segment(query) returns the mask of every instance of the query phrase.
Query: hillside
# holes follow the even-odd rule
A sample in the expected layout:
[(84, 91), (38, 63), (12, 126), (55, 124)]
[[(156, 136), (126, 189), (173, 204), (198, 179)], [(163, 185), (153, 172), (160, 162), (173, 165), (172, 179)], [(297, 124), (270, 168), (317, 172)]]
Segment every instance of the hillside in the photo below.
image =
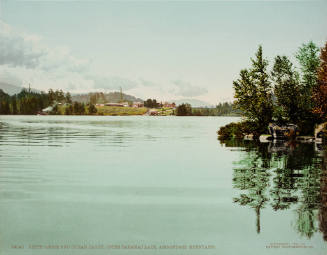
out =
[[(116, 103), (120, 102), (121, 98), (120, 92), (111, 92), (107, 93), (97, 92), (98, 93), (78, 94), (72, 95), (72, 100), (77, 102), (86, 103), (90, 102), (92, 96), (92, 101), (95, 103), (108, 103), (106, 102)], [(143, 100), (139, 98), (133, 97), (135, 96), (124, 94), (123, 92), (123, 101), (142, 102), (143, 102)]]
[(0, 88), (0, 100), (5, 100), (9, 98), (9, 95), (6, 93)]

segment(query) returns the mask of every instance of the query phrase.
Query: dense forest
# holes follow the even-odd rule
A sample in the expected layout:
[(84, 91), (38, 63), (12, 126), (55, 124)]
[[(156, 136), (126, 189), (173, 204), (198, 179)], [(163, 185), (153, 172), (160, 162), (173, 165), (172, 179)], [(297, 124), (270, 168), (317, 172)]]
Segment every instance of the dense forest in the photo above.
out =
[(40, 93), (29, 91), (23, 89), (20, 93), (10, 96), (1, 90), (0, 91), (0, 114), (36, 114), (37, 112), (51, 104), (51, 99), (48, 94), (44, 93)]
[(50, 89), (47, 93), (43, 92), (35, 92), (30, 90), (24, 89), (19, 93), (12, 96), (5, 93), (0, 89), (0, 114), (12, 114), (33, 115), (41, 112), (43, 108), (51, 107), (51, 111), (48, 113), (54, 115), (59, 114), (63, 114), (59, 110), (60, 105), (65, 105), (65, 110), (64, 114), (69, 115), (75, 114), (80, 115), (90, 113), (90, 114), (94, 113), (94, 109), (95, 107), (90, 104), (85, 105), (85, 104), (77, 102), (73, 103), (72, 98), (69, 92), (65, 93), (61, 90), (52, 91), (54, 90)]

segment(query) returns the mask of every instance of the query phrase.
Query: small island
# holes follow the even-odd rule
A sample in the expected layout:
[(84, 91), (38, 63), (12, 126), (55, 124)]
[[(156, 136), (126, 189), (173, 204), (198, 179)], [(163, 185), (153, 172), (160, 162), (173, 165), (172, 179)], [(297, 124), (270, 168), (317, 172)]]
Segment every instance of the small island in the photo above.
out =
[(326, 125), (327, 117), (327, 41), (324, 47), (320, 49), (313, 42), (309, 42), (298, 49), (295, 55), (297, 62), (295, 66), (288, 57), (279, 55), (275, 57), (273, 66), (269, 72), (268, 60), (264, 59), (262, 46), (259, 47), (254, 58), (251, 60), (252, 64), (250, 68), (241, 70), (238, 79), (233, 82), (235, 102), (235, 106), (242, 112), (243, 118), (242, 122), (234, 122), (222, 127), (218, 131), (219, 139), (222, 140), (232, 138), (243, 139), (253, 139), (263, 141), (278, 139), (295, 139), (301, 141), (311, 141), (315, 140), (320, 142), (324, 140), (327, 133)]

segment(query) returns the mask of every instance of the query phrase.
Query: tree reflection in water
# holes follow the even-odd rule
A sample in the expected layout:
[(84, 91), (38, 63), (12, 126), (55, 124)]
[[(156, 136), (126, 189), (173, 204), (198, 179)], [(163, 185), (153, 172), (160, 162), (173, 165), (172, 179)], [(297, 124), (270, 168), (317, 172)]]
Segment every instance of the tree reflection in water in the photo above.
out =
[(320, 188), (321, 190), (321, 203), (319, 213), (319, 223), (320, 221), (319, 228), (322, 233), (323, 233), (323, 237), (326, 242), (327, 240), (327, 154), (326, 150), (324, 151), (323, 164), (322, 171)]
[(314, 144), (303, 144), (283, 142), (273, 143), (261, 143), (253, 141), (235, 140), (220, 141), (224, 146), (241, 150), (241, 160), (237, 161), (233, 170), (233, 184), (234, 188), (240, 191), (239, 196), (234, 198), (234, 202), (242, 206), (247, 206), (253, 208), (256, 214), (256, 227), (257, 233), (260, 233), (260, 211), (269, 205), (274, 211), (293, 209), (296, 213), (295, 228), (299, 234), (308, 238), (312, 237), (314, 233), (320, 230), (323, 234), (325, 242), (327, 239), (327, 152), (323, 153), (317, 149)]

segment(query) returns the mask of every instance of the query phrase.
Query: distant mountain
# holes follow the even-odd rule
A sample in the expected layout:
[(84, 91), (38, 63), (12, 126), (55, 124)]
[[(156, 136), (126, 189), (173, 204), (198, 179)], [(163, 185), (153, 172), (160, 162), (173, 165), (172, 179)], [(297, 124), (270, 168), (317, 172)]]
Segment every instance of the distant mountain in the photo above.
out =
[[(107, 93), (97, 92), (93, 92), (95, 93), (82, 94), (78, 94), (72, 95), (72, 100), (77, 102), (86, 103), (90, 102), (91, 97), (95, 98), (96, 103), (117, 103), (121, 101), (121, 96), (120, 92), (111, 92)], [(143, 99), (137, 98), (131, 95), (125, 94), (123, 92), (123, 101), (141, 102), (145, 101)]]
[(1, 89), (6, 93), (10, 95), (13, 95), (19, 93), (22, 89), (22, 87), (17, 86), (2, 82), (0, 82), (0, 89)]
[(180, 99), (178, 100), (171, 100), (171, 102), (175, 102), (176, 105), (181, 105), (179, 104), (187, 103), (191, 105), (193, 107), (213, 107), (210, 103), (196, 99)]

